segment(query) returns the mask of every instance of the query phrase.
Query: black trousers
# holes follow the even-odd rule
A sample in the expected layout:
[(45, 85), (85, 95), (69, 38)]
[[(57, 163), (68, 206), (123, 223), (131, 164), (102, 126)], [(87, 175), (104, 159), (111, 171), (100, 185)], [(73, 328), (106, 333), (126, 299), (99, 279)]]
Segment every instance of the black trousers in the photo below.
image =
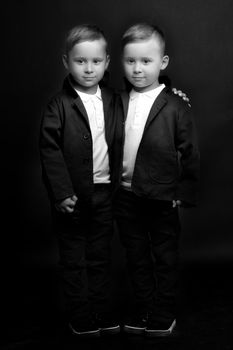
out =
[(172, 202), (160, 201), (140, 198), (132, 192), (120, 189), (117, 194), (114, 203), (115, 216), (121, 241), (126, 250), (128, 270), (130, 279), (131, 279), (135, 302), (133, 309), (139, 312), (151, 311), (157, 315), (161, 314), (161, 317), (173, 317), (174, 313), (176, 299), (177, 275), (178, 243), (180, 228), (179, 216), (177, 208), (172, 208)]
[(110, 285), (111, 241), (113, 233), (112, 196), (109, 185), (101, 184), (94, 185), (94, 191), (91, 202), (87, 203), (83, 203), (77, 201), (73, 214), (55, 214), (55, 223), (58, 239), (60, 258), (60, 262), (63, 272), (63, 286), (67, 315), (70, 319), (83, 320), (92, 312), (105, 312), (109, 309), (110, 301)]

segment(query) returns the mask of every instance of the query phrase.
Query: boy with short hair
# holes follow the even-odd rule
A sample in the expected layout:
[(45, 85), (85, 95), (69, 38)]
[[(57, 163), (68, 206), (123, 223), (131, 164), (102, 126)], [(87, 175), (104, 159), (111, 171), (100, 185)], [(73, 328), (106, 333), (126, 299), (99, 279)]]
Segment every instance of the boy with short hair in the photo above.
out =
[(44, 113), (41, 125), (40, 140), (40, 150), (42, 167), (44, 178), (52, 205), (53, 218), (57, 232), (60, 255), (60, 261), (63, 268), (64, 280), (64, 288), (69, 320), (69, 327), (74, 335), (90, 337), (108, 333), (116, 333), (120, 331), (119, 324), (112, 320), (110, 312), (110, 278), (109, 273), (111, 253), (110, 246), (113, 233), (112, 199), (113, 173), (113, 143), (115, 126), (114, 113), (114, 100), (112, 92), (101, 85), (102, 80), (109, 63), (109, 57), (107, 53), (107, 42), (103, 32), (96, 25), (84, 24), (72, 28), (66, 37), (66, 51), (63, 57), (63, 62), (69, 74), (66, 78), (62, 89), (49, 103)]
[(131, 91), (122, 93), (121, 97), (119, 119), (117, 141), (121, 140), (122, 128), (124, 128), (121, 180), (115, 200), (115, 212), (120, 236), (122, 243), (126, 249), (127, 262), (135, 299), (134, 312), (124, 326), (124, 330), (129, 333), (142, 334), (149, 336), (162, 336), (171, 334), (176, 324), (176, 295), (178, 244), (180, 226), (178, 206), (194, 206), (197, 201), (197, 189), (199, 177), (199, 154), (195, 126), (189, 105), (173, 94), (170, 89), (159, 83), (159, 73), (167, 67), (170, 58), (165, 54), (165, 36), (159, 28), (146, 23), (140, 23), (130, 27), (124, 34), (122, 39), (123, 53), (122, 57), (125, 76), (131, 86)]

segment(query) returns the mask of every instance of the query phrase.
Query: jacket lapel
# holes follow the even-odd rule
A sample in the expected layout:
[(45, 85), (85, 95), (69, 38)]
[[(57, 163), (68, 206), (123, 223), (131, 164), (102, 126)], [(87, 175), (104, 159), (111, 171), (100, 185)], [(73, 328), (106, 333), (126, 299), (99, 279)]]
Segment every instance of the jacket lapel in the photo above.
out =
[(108, 145), (110, 145), (111, 141), (111, 139), (110, 135), (112, 134), (111, 132), (113, 128), (112, 121), (113, 123), (112, 117), (113, 117), (111, 112), (110, 109), (110, 104), (112, 100), (112, 94), (107, 88), (103, 88), (101, 89), (101, 93), (103, 104), (104, 119), (105, 129), (105, 138)]
[[(168, 92), (168, 88), (166, 88), (159, 94), (157, 98), (153, 104), (149, 114), (148, 117), (145, 127), (145, 130), (151, 122), (157, 115), (159, 112), (167, 102), (166, 95), (167, 90)], [(126, 119), (128, 111), (129, 99), (129, 94), (125, 91), (121, 93), (121, 98), (123, 106), (124, 120)]]
[(167, 101), (166, 94), (166, 90), (163, 90), (158, 96), (154, 102), (149, 113), (146, 124), (144, 130), (145, 131), (153, 120), (154, 120), (162, 108), (166, 105)]
[[(108, 112), (110, 103), (112, 98), (112, 94), (106, 89), (101, 89), (101, 94), (103, 101), (103, 108), (105, 124), (105, 128), (110, 122), (110, 121), (108, 117)], [(85, 108), (80, 97), (78, 95), (74, 102), (75, 105), (79, 110), (84, 118), (87, 120), (88, 124), (89, 124), (88, 116)]]
[(77, 108), (82, 116), (88, 124), (89, 126), (89, 121), (87, 113), (82, 101), (80, 97), (78, 95), (74, 101), (73, 105)]
[(73, 101), (72, 106), (75, 108), (77, 108), (81, 115), (89, 125), (88, 115), (84, 106), (81, 99), (73, 87), (72, 80), (73, 82), (73, 79), (71, 75), (68, 75), (65, 80), (63, 86), (63, 87), (67, 92), (69, 94)]
[(129, 96), (128, 92), (125, 91), (121, 93), (121, 98), (123, 106), (124, 121), (125, 119), (126, 121), (128, 111), (129, 101)]
[(112, 99), (112, 95), (110, 91), (106, 89), (102, 88), (101, 90), (101, 94), (103, 102), (103, 108), (105, 124), (105, 127), (109, 125), (110, 119), (108, 116), (109, 106)]

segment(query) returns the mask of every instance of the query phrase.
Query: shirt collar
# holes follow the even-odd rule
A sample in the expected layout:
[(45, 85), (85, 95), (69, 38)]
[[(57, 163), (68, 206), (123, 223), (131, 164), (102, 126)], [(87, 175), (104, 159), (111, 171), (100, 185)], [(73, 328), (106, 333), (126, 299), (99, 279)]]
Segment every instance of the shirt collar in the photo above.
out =
[(163, 90), (165, 86), (164, 84), (160, 84), (159, 86), (154, 89), (144, 92), (141, 93), (136, 91), (133, 89), (131, 90), (130, 95), (130, 99), (132, 100), (136, 98), (140, 95), (145, 96), (151, 99), (153, 99), (158, 96), (158, 92), (159, 93)]
[(100, 100), (102, 100), (101, 91), (100, 87), (99, 86), (98, 84), (97, 89), (97, 90), (95, 94), (88, 94), (80, 91), (76, 89), (75, 89), (78, 94), (83, 102), (88, 102), (91, 98), (96, 97)]

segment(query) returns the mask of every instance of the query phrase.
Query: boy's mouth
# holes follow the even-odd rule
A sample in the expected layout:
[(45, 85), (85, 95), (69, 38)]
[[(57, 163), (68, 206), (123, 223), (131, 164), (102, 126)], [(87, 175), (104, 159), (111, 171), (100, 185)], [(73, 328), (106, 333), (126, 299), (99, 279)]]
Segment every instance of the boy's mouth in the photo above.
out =
[(138, 80), (139, 81), (144, 79), (144, 77), (140, 77), (136, 76), (137, 77), (134, 76), (131, 78), (137, 81)]
[(84, 77), (85, 80), (91, 80), (95, 79), (95, 77)]

